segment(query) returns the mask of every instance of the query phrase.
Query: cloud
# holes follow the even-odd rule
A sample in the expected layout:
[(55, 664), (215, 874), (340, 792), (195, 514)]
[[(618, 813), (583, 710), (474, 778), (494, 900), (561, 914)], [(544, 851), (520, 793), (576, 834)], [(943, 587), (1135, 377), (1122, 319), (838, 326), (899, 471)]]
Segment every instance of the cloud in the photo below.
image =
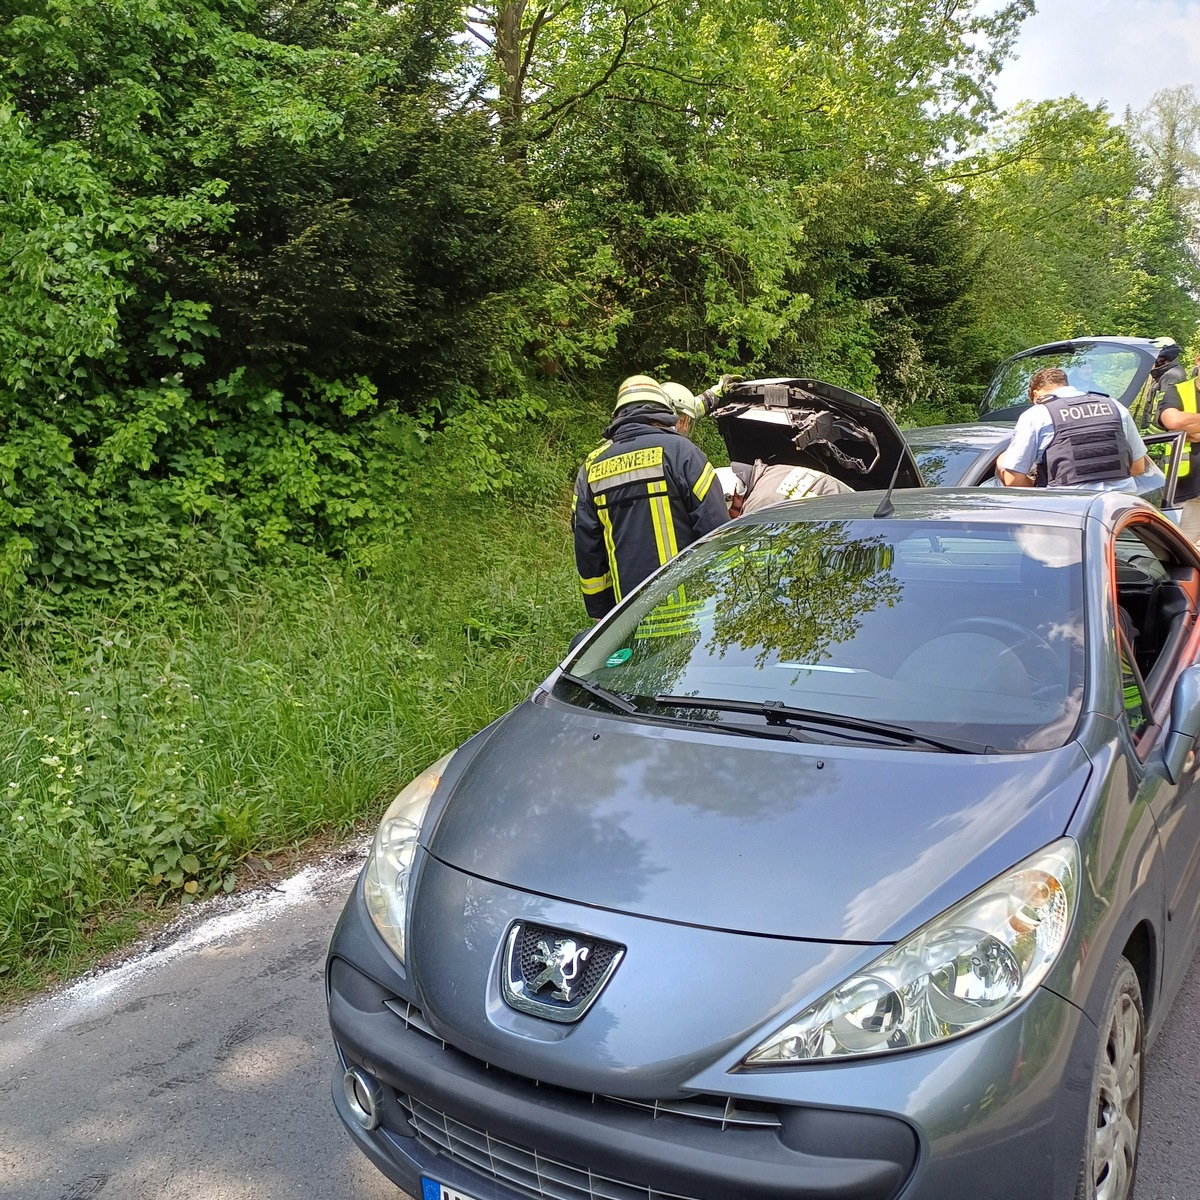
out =
[(1001, 108), (1008, 108), (1023, 100), (1039, 100), (1074, 94), (1093, 105), (1105, 100), (1111, 112), (1120, 118), (1127, 105), (1139, 110), (1161, 89), (1200, 81), (1200, 0), (1042, 0), (1038, 13), (1025, 22), (1016, 47), (1017, 59), (1007, 65), (999, 77), (996, 98)]

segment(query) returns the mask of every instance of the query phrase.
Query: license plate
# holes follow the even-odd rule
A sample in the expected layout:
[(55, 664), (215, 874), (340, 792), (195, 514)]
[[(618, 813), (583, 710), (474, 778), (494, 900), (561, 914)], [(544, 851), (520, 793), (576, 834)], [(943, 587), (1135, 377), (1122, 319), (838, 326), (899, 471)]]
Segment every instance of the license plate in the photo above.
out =
[(478, 1200), (472, 1196), (427, 1177), (421, 1177), (422, 1191), (422, 1200)]

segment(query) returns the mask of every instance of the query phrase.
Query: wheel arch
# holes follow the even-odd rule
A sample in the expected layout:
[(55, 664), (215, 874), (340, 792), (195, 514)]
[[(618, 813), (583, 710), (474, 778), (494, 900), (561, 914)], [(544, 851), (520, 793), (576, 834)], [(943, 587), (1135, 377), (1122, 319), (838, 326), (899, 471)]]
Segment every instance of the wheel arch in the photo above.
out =
[(1158, 997), (1157, 934), (1149, 920), (1144, 919), (1136, 925), (1127, 938), (1122, 953), (1132, 966), (1138, 978), (1142, 993), (1143, 1006), (1148, 1027), (1153, 1017)]

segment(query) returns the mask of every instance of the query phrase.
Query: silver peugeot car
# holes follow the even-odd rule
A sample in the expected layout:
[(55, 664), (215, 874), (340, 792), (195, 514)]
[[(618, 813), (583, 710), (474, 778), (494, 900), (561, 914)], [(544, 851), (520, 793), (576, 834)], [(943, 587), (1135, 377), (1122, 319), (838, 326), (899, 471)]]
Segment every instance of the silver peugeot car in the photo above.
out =
[(1200, 800), (1194, 746), (1200, 723), (1200, 557), (1169, 521), (1138, 497), (1116, 493), (907, 489), (801, 500), (735, 521), (691, 547), (621, 602), (528, 699), (415, 778), (389, 806), (330, 943), (325, 983), (338, 1060), (333, 1103), (359, 1147), (392, 1181), (425, 1200), (1128, 1200), (1133, 1185), (1141, 1120), (1143, 1059), (1192, 958), (1200, 915)]

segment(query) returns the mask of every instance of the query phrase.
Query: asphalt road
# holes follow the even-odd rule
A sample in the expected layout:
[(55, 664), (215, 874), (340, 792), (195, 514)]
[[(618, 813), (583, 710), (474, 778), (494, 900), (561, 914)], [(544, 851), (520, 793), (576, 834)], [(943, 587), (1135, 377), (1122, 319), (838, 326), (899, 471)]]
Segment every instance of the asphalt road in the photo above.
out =
[[(323, 1007), (322, 968), (328, 936), (363, 853), (356, 850), (304, 871), (276, 889), (204, 910), (161, 936), (121, 967), (79, 982), (0, 1020), (0, 1198), (17, 1200), (401, 1200), (402, 1195), (355, 1151), (332, 1110), (329, 1091), (334, 1058)], [(1144, 1144), (1136, 1200), (1196, 1200), (1200, 1191), (1200, 973), (1195, 964), (1148, 1064)]]

